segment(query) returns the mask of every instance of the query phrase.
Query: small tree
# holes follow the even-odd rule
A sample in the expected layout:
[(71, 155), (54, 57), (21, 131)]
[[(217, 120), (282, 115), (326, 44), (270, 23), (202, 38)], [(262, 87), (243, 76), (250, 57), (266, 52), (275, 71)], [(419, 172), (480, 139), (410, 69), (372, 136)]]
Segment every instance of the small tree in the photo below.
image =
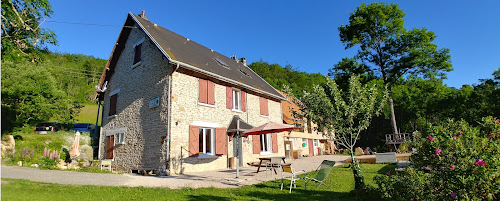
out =
[[(296, 103), (301, 107), (301, 111), (305, 113), (308, 118), (317, 124), (319, 130), (333, 131), (335, 139), (341, 145), (350, 150), (352, 162), (354, 159), (353, 153), (356, 142), (359, 138), (361, 131), (365, 130), (369, 125), (371, 120), (374, 115), (379, 115), (385, 103), (386, 99), (387, 90), (380, 91), (374, 82), (363, 85), (360, 82), (359, 76), (352, 76), (349, 80), (348, 90), (345, 94), (333, 80), (328, 79), (324, 86), (316, 85), (312, 93), (305, 92), (301, 102)], [(360, 171), (356, 170), (356, 166), (352, 165), (355, 176)]]

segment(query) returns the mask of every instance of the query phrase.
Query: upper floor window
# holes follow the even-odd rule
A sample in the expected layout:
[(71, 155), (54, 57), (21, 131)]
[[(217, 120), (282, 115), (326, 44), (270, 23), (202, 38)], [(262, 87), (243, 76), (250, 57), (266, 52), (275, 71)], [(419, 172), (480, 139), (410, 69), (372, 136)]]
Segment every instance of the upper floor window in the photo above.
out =
[(140, 44), (136, 46), (135, 45), (134, 51), (135, 49), (134, 53), (135, 51), (134, 58), (134, 63), (132, 64), (136, 64), (141, 61), (142, 57), (141, 59), (141, 51), (142, 43)]
[(231, 109), (234, 111), (239, 111), (246, 112), (246, 94), (245, 92), (238, 89), (227, 86), (226, 89), (226, 105), (227, 109)]
[(107, 115), (111, 116), (116, 114), (116, 112), (117, 98), (118, 94), (115, 94), (111, 96), (110, 99), (110, 105), (109, 114)]
[(232, 99), (233, 103), (233, 110), (236, 110), (241, 111), (242, 109), (242, 102), (241, 91), (236, 89), (233, 89)]
[(215, 90), (214, 92), (215, 84), (212, 82), (207, 80), (201, 79), (199, 79), (199, 103), (202, 103), (211, 105), (215, 105)]
[(312, 124), (311, 120), (307, 119), (307, 127), (308, 133), (312, 133)]

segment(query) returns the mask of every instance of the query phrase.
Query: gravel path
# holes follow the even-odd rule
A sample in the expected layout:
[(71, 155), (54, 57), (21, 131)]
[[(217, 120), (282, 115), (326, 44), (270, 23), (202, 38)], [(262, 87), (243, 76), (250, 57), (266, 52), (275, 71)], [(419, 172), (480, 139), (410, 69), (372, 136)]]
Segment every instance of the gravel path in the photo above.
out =
[[(193, 173), (183, 175), (167, 176), (160, 177), (154, 176), (145, 176), (134, 174), (109, 174), (80, 172), (51, 170), (43, 170), (32, 168), (2, 165), (1, 170), (1, 178), (8, 178), (23, 179), (51, 183), (68, 184), (91, 185), (122, 186), (127, 186), (134, 187), (138, 186), (149, 187), (164, 187), (176, 189), (186, 187), (196, 188), (205, 187), (231, 188), (255, 184), (281, 177), (280, 173), (275, 175), (269, 171), (267, 172), (262, 168), (260, 173), (255, 173), (256, 167), (240, 168), (240, 177), (235, 179), (236, 171), (231, 169)], [(314, 171), (323, 160), (330, 160), (337, 161), (336, 165), (340, 164), (350, 156), (338, 155), (324, 155), (289, 161), (296, 170)]]

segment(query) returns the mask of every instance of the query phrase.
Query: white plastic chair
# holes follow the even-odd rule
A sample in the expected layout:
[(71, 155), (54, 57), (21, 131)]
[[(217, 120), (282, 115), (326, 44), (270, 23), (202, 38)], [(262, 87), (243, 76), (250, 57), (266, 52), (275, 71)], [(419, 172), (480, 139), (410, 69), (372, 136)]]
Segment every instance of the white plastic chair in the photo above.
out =
[(112, 163), (111, 165), (112, 160), (101, 160), (100, 168), (102, 172), (103, 168), (105, 169), (109, 169), (107, 170), (112, 171)]
[[(292, 187), (293, 185), (296, 189), (296, 181), (302, 179), (306, 180), (305, 179), (305, 174), (304, 175), (304, 177), (297, 177), (298, 174), (301, 173), (305, 173), (305, 169), (297, 172), (291, 167), (291, 164), (285, 164), (287, 165), (282, 165), (282, 175), (281, 190), (283, 190), (284, 183), (284, 179), (291, 180), (289, 193), (291, 193)], [(290, 174), (292, 175), (286, 178), (285, 173)]]
[(271, 158), (270, 162), (266, 163), (266, 177), (267, 175), (267, 170), (271, 170), (271, 175), (273, 170), (276, 171), (276, 169), (281, 169), (281, 160), (283, 159), (279, 158)]

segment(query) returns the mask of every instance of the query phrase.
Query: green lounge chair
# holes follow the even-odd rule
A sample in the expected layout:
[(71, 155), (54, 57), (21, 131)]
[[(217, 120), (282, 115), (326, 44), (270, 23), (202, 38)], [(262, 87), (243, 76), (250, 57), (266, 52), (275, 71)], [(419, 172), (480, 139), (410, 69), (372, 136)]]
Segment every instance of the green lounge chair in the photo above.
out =
[(330, 178), (329, 176), (335, 164), (335, 161), (324, 160), (321, 164), (316, 170), (317, 171), (312, 172), (310, 176), (307, 176), (306, 174), (305, 181), (305, 188), (307, 191), (307, 182), (312, 181), (319, 184), (317, 188), (318, 190), (321, 185), (323, 185), (329, 187), (331, 190), (332, 188), (332, 187), (328, 185), (327, 185), (323, 182), (327, 179), (325, 178)]

